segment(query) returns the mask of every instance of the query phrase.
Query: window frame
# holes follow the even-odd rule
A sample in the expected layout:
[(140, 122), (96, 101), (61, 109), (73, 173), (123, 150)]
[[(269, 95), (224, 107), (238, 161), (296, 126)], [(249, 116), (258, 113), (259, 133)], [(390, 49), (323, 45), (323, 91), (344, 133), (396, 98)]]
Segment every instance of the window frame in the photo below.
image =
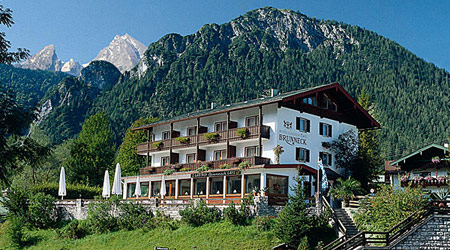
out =
[[(319, 156), (322, 160), (323, 167), (324, 166), (332, 166), (332, 154), (328, 152), (321, 152), (320, 151)], [(324, 161), (324, 156), (326, 157), (326, 161)]]
[[(180, 179), (176, 180), (178, 181), (178, 196), (181, 197), (189, 197), (191, 192), (192, 187), (191, 186), (191, 180), (189, 179)], [(181, 193), (182, 189), (181, 191), (181, 183), (185, 181), (187, 181), (188, 184), (189, 182), (189, 190), (188, 195)]]
[[(223, 160), (227, 159), (227, 153), (226, 155), (227, 150), (225, 149), (221, 149), (219, 150), (214, 150), (213, 153), (213, 160), (216, 161)], [(216, 153), (219, 152), (220, 152), (220, 159), (216, 159)]]
[[(170, 157), (168, 156), (161, 156), (160, 161), (161, 166), (165, 166), (170, 165)], [(164, 160), (166, 160), (166, 164), (163, 164)]]
[[(215, 122), (214, 125), (214, 132), (219, 132), (226, 131), (227, 129), (227, 122), (225, 121), (217, 121), (219, 122)], [(220, 124), (221, 130), (217, 130), (217, 125)]]
[[(310, 131), (310, 120), (302, 117), (296, 117), (296, 130), (297, 130), (304, 133), (309, 133)], [(304, 130), (301, 130), (301, 122), (302, 120), (305, 121), (305, 126)]]
[[(244, 157), (253, 157), (258, 155), (258, 146), (246, 146), (248, 147), (244, 147)], [(248, 155), (247, 152), (248, 149), (252, 149), (253, 148), (254, 150), (254, 154), (252, 155)]]
[(170, 131), (168, 130), (166, 131), (162, 131), (161, 134), (161, 140), (169, 140), (170, 138)]
[[(310, 150), (305, 148), (300, 147), (296, 147), (296, 160), (300, 162), (310, 162)], [(301, 150), (305, 151), (305, 159), (300, 159), (300, 151), (303, 151)]]
[[(272, 174), (266, 174), (266, 184), (267, 190), (266, 194), (268, 194), (272, 196), (288, 196), (289, 192), (289, 176), (280, 175)], [(286, 179), (286, 186), (284, 192), (285, 190), (286, 194), (281, 194), (273, 193), (269, 192), (269, 188), (267, 187), (268, 179), (269, 176), (280, 177), (282, 177)]]
[[(196, 158), (196, 153), (187, 153), (186, 156), (185, 162), (188, 163), (195, 163), (197, 161)], [(193, 155), (193, 162), (191, 162), (189, 161), (189, 157), (192, 157)]]
[[(244, 175), (244, 192), (245, 194), (249, 194), (251, 192), (246, 192), (248, 191), (247, 189), (248, 177), (257, 176), (259, 179), (259, 186), (258, 190), (256, 190), (258, 194), (261, 190), (261, 174), (247, 174), (249, 175)], [(253, 192), (253, 189), (250, 191)]]
[[(198, 126), (190, 126), (192, 127), (187, 127), (186, 130), (186, 136), (195, 136), (197, 133), (197, 129), (196, 127)], [(189, 132), (192, 128), (193, 130), (193, 134), (189, 134)]]
[[(257, 126), (259, 125), (259, 115), (255, 115), (253, 116), (249, 116), (245, 117), (245, 127), (250, 127)], [(254, 118), (255, 120), (255, 125), (251, 125), (251, 126), (249, 124), (249, 119), (251, 119)]]
[[(332, 137), (332, 125), (327, 123), (321, 122), (319, 124), (319, 135), (326, 137)], [(324, 129), (325, 127), (327, 128), (325, 133)]]

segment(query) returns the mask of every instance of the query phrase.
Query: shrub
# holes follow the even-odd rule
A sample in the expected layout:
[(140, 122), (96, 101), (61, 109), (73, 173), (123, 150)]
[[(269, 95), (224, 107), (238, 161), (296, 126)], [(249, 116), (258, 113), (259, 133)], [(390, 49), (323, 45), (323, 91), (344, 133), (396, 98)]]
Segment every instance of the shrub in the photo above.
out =
[(170, 175), (176, 172), (176, 170), (172, 168), (168, 168), (170, 169), (166, 169), (163, 173), (163, 175)]
[(118, 198), (113, 196), (109, 200), (105, 201), (101, 201), (94, 203), (89, 204), (88, 211), (87, 222), (89, 226), (90, 231), (95, 234), (100, 234), (105, 232), (116, 231), (118, 228), (118, 222), (114, 215), (119, 212), (120, 202)]
[[(70, 199), (78, 199), (76, 198), (92, 199), (96, 196), (101, 195), (102, 191), (102, 187), (94, 187), (86, 185), (80, 184), (66, 184), (67, 195), (63, 198)], [(32, 188), (31, 193), (37, 193), (41, 192), (52, 196), (59, 199), (58, 193), (59, 183), (45, 183), (43, 184), (37, 185)]]
[(420, 208), (427, 203), (427, 198), (420, 187), (414, 187), (408, 186), (404, 188), (389, 186), (382, 186), (380, 190), (377, 191), (373, 197), (362, 203), (356, 214), (354, 216), (355, 222), (360, 230), (377, 231), (384, 231), (389, 229)]
[(241, 162), (238, 166), (241, 170), (245, 170), (251, 167), (251, 165), (250, 161), (243, 161), (245, 162)]
[(274, 222), (274, 218), (276, 217), (268, 216), (259, 216), (254, 219), (253, 224), (261, 231), (269, 231), (272, 229)]
[(161, 212), (156, 210), (156, 214), (149, 223), (145, 224), (144, 231), (147, 231), (155, 228), (171, 230), (175, 230), (179, 228), (180, 221), (172, 219), (170, 217), (166, 216)]
[(244, 139), (248, 138), (249, 134), (249, 130), (246, 128), (239, 128), (241, 129), (237, 129), (237, 132), (236, 130), (238, 136), (239, 136), (243, 139)]
[(235, 206), (234, 203), (231, 203), (231, 205), (227, 207), (223, 210), (223, 215), (224, 219), (231, 222), (232, 224), (237, 225), (242, 225), (246, 224), (247, 217), (245, 215), (243, 211), (239, 211)]
[(31, 226), (39, 228), (47, 228), (52, 227), (56, 223), (58, 218), (56, 209), (54, 205), (55, 198), (49, 195), (42, 193), (36, 193), (30, 198), (29, 207), (29, 221)]
[(61, 238), (72, 239), (72, 240), (84, 238), (85, 236), (89, 235), (89, 230), (86, 221), (74, 220), (73, 220), (65, 226), (60, 230), (58, 232), (58, 236)]
[(220, 212), (216, 207), (211, 208), (207, 207), (204, 201), (201, 200), (197, 206), (196, 206), (192, 203), (191, 202), (190, 206), (183, 210), (179, 212), (181, 216), (183, 221), (192, 226), (200, 226), (207, 223), (217, 222), (221, 219)]
[(21, 217), (16, 216), (12, 216), (8, 218), (8, 222), (6, 230), (6, 232), (10, 239), (13, 246), (20, 248), (26, 245), (26, 242), (24, 230), (24, 222)]
[(347, 207), (349, 204), (349, 200), (355, 197), (356, 193), (360, 192), (361, 190), (361, 183), (356, 180), (350, 177), (348, 177), (348, 178), (344, 180), (341, 178), (337, 179), (337, 185), (329, 190), (329, 194), (332, 194), (336, 197), (334, 198), (343, 199)]
[(147, 211), (140, 203), (132, 202), (125, 202), (120, 205), (120, 209), (121, 215), (117, 218), (118, 222), (119, 229), (132, 230), (139, 229), (144, 227), (147, 223), (151, 223), (153, 217), (153, 213), (151, 211)]
[(211, 133), (206, 133), (203, 135), (205, 139), (209, 141), (210, 142), (217, 142), (220, 136), (217, 132), (209, 132)]
[(27, 193), (25, 189), (17, 188), (11, 188), (7, 193), (7, 197), (4, 198), (6, 199), (1, 199), (0, 202), (3, 207), (8, 211), (7, 217), (16, 217), (16, 219), (20, 218), (23, 222), (27, 222), (29, 220), (28, 216), (29, 204), (28, 200), (29, 198), (29, 193)]

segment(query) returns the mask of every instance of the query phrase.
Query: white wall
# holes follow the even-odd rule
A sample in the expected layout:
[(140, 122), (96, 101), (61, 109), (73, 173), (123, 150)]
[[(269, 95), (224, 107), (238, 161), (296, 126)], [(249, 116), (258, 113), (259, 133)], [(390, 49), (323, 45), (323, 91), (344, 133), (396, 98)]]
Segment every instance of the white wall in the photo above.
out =
[[(295, 157), (297, 147), (305, 148), (310, 150), (310, 162), (304, 164), (316, 169), (320, 151), (321, 152), (327, 152), (332, 153), (324, 148), (322, 145), (323, 142), (331, 142), (339, 137), (339, 135), (348, 131), (349, 130), (353, 130), (357, 136), (357, 128), (353, 125), (343, 123), (325, 118), (321, 118), (318, 116), (283, 107), (278, 110), (278, 123), (277, 125), (278, 129), (277, 134), (275, 137), (279, 145), (283, 146), (284, 153), (281, 154), (280, 159), (280, 164), (298, 164), (303, 162), (296, 161)], [(296, 116), (310, 120), (310, 132), (307, 133), (296, 130)], [(329, 124), (332, 126), (332, 137), (326, 137), (319, 134), (319, 124), (321, 122)], [(287, 142), (284, 140), (280, 140), (280, 134), (303, 139), (304, 144), (300, 144), (296, 142)], [(284, 122), (292, 122), (292, 127), (288, 128), (284, 126)], [(335, 168), (335, 160), (333, 155), (332, 164), (332, 168)], [(342, 169), (338, 169), (337, 172), (342, 171)]]

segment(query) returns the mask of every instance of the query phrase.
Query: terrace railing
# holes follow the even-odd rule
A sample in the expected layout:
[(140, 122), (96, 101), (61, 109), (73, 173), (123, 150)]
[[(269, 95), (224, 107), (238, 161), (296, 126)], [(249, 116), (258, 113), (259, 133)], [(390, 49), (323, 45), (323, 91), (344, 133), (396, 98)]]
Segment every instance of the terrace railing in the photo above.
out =
[(348, 239), (344, 236), (337, 239), (323, 248), (327, 250), (335, 250), (354, 249), (363, 246), (373, 246), (386, 247), (416, 226), (434, 213), (445, 214), (450, 214), (449, 201), (431, 201), (426, 205), (410, 215), (402, 221), (389, 230), (384, 232), (378, 231), (363, 231)]

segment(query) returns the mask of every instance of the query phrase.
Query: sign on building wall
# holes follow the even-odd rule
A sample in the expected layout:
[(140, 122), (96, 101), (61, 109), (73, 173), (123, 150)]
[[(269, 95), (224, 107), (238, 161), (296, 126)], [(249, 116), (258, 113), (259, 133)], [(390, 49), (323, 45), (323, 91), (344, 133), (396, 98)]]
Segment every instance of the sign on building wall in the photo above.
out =
[(278, 140), (279, 142), (283, 142), (291, 146), (297, 146), (301, 145), (306, 146), (307, 144), (307, 137), (305, 134), (298, 132), (294, 129), (293, 128), (293, 122), (285, 120), (283, 122), (283, 128), (278, 130)]
[(228, 171), (212, 172), (200, 173), (196, 173), (191, 175), (191, 178), (196, 178), (213, 177), (226, 176), (235, 175), (239, 175), (241, 172), (238, 170), (230, 170)]

